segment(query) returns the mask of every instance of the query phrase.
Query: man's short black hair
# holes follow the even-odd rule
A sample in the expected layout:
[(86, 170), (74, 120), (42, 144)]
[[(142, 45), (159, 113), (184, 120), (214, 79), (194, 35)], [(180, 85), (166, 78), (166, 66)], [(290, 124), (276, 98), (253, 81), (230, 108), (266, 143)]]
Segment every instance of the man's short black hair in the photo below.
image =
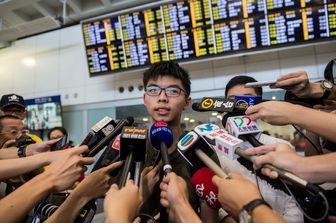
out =
[(143, 77), (143, 84), (145, 88), (150, 80), (157, 80), (157, 78), (164, 76), (170, 76), (175, 78), (181, 80), (183, 87), (186, 92), (186, 93), (189, 97), (191, 91), (190, 86), (191, 84), (189, 75), (186, 70), (180, 67), (177, 63), (170, 61), (165, 61), (161, 62), (158, 62), (152, 65), (149, 69), (144, 72)]
[(2, 120), (7, 119), (16, 119), (21, 120), (18, 116), (7, 114), (3, 115), (1, 115), (0, 118), (0, 131), (2, 131), (4, 127), (2, 123)]
[[(240, 75), (232, 78), (227, 84), (225, 90), (225, 97), (227, 97), (228, 90), (238, 85), (245, 85), (247, 83), (253, 82), (257, 82), (257, 80), (252, 77), (248, 76)], [(256, 87), (258, 88), (254, 88), (256, 93), (258, 96), (262, 96), (262, 87)]]
[(55, 127), (51, 128), (49, 132), (48, 133), (48, 138), (50, 141), (50, 136), (53, 131), (58, 130), (61, 132), (62, 132), (63, 135), (67, 135), (68, 134), (66, 129), (64, 127), (58, 126), (59, 127)]

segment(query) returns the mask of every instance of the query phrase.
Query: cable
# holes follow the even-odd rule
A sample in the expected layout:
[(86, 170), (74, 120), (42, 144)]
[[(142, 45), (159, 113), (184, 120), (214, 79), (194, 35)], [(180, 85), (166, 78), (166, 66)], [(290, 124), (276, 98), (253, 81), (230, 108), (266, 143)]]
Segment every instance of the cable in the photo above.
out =
[(318, 218), (315, 218), (315, 219), (309, 216), (302, 208), (295, 197), (292, 192), (288, 187), (286, 183), (281, 179), (280, 180), (284, 185), (289, 193), (293, 198), (295, 202), (298, 207), (302, 212), (305, 217), (309, 220), (315, 222), (319, 222), (323, 220), (327, 217), (329, 210), (329, 204), (327, 199), (324, 194), (320, 191), (318, 193), (324, 201), (325, 203), (326, 208), (325, 212), (322, 217)]
[(300, 130), (299, 129), (297, 126), (293, 125), (292, 125), (300, 134), (302, 136), (311, 144), (319, 155), (322, 154), (323, 154), (322, 148), (321, 151), (307, 136)]
[(261, 192), (261, 189), (260, 189), (258, 177), (256, 172), (255, 169), (252, 169), (252, 172), (255, 176), (256, 184), (260, 194), (263, 200), (265, 200)]

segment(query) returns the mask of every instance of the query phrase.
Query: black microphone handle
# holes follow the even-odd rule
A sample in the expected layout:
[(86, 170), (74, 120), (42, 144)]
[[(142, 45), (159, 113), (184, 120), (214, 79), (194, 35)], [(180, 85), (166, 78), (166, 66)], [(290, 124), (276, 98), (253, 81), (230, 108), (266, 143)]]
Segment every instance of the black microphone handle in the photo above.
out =
[(129, 173), (133, 163), (134, 159), (134, 153), (131, 151), (127, 157), (124, 165), (122, 171), (120, 179), (118, 184), (119, 188), (121, 188), (125, 186), (127, 180), (128, 174)]
[(114, 130), (108, 135), (101, 140), (96, 146), (91, 149), (90, 148), (89, 154), (88, 156), (92, 157), (95, 155), (102, 149), (114, 138), (119, 134), (124, 126), (130, 124), (128, 120), (120, 120)]
[[(172, 167), (170, 164), (168, 153), (168, 149), (166, 144), (163, 142), (161, 142), (160, 145), (161, 156), (163, 164), (163, 172), (165, 176), (172, 171)], [(168, 219), (168, 215), (167, 210), (165, 207), (161, 206), (160, 211), (160, 217), (159, 222), (162, 223), (166, 223)]]
[(142, 165), (142, 161), (137, 161), (135, 162), (134, 175), (134, 184), (138, 186), (139, 187), (140, 187), (141, 173)]
[(163, 166), (163, 171), (165, 176), (170, 172), (172, 171), (172, 167), (170, 163), (168, 153), (168, 149), (165, 143), (163, 142), (160, 143), (161, 158), (162, 156)]

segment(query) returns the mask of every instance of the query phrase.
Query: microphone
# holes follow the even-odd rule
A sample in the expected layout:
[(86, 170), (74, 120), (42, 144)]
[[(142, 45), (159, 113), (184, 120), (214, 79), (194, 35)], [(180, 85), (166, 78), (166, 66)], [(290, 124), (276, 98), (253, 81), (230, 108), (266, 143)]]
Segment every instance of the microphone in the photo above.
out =
[(161, 122), (156, 122), (151, 126), (150, 131), (150, 141), (154, 148), (158, 150), (160, 150), (163, 163), (163, 169), (164, 175), (166, 175), (170, 172), (172, 171), (172, 167), (170, 164), (168, 153), (168, 148), (172, 145), (173, 141), (173, 134), (172, 130), (168, 125), (166, 122), (160, 121)]
[[(255, 160), (256, 156), (249, 156), (244, 153), (244, 142), (241, 140), (233, 136), (226, 133), (221, 132), (221, 133), (215, 136), (216, 131), (213, 132), (212, 137), (214, 136), (216, 145), (215, 148), (218, 152), (217, 154), (221, 154), (226, 157), (232, 160), (237, 158), (236, 154), (237, 155), (243, 158), (252, 162)], [(280, 177), (288, 180), (314, 193), (319, 193), (322, 189), (319, 187), (304, 180), (293, 174), (289, 172), (274, 166), (270, 164), (265, 164), (264, 166), (278, 173)], [(217, 132), (218, 134), (218, 129)]]
[(196, 111), (202, 112), (211, 111), (216, 111), (221, 113), (226, 112), (230, 113), (235, 112), (242, 112), (242, 114), (246, 114), (244, 113), (247, 108), (248, 107), (264, 101), (265, 100), (261, 100), (261, 96), (251, 96), (243, 95), (241, 96), (235, 96), (234, 99), (226, 98), (222, 98), (214, 97), (216, 98), (208, 97), (204, 97), (201, 101), (200, 103), (193, 103), (192, 105), (192, 109)]
[(119, 120), (117, 124), (114, 129), (101, 140), (89, 151), (88, 156), (92, 157), (95, 155), (103, 148), (114, 138), (121, 132), (123, 127), (126, 126), (132, 125), (134, 121), (134, 118), (132, 117), (127, 117), (127, 119), (123, 119)]
[(221, 113), (226, 112), (232, 112), (234, 109), (236, 101), (235, 99), (230, 99), (215, 97), (204, 97), (200, 103), (194, 103), (192, 104), (192, 108), (193, 110), (202, 112), (209, 111), (216, 111)]
[(196, 171), (205, 165), (211, 169), (217, 175), (223, 178), (227, 178), (226, 174), (210, 157), (214, 152), (211, 145), (207, 141), (194, 131), (191, 131), (182, 138), (178, 143), (177, 148), (178, 146), (178, 151), (185, 160), (192, 166), (194, 171)]
[[(195, 127), (193, 131), (194, 131), (201, 136), (205, 136), (214, 131), (220, 129), (220, 127), (214, 124), (210, 123), (205, 123), (207, 124), (202, 124)], [(214, 137), (213, 139), (211, 138), (203, 138), (205, 139), (211, 144), (213, 145), (214, 143)]]
[[(117, 137), (112, 140), (111, 141), (107, 147), (101, 155), (94, 166), (91, 172), (93, 172), (103, 167), (105, 167), (120, 160), (119, 151), (120, 153), (120, 133)], [(115, 170), (110, 173), (111, 176), (116, 176), (119, 171), (119, 167), (118, 170)]]
[(145, 128), (131, 127), (127, 126), (123, 128), (120, 138), (120, 159), (125, 160), (125, 164), (123, 167), (121, 177), (119, 183), (119, 187), (125, 186), (129, 173), (135, 160), (136, 163), (134, 178), (135, 184), (139, 185), (140, 181), (140, 171), (141, 167), (140, 163), (145, 160), (146, 148), (147, 129)]
[(98, 122), (92, 126), (91, 130), (92, 131), (88, 133), (84, 139), (80, 144), (81, 145), (87, 145), (89, 149), (89, 151), (88, 152), (84, 154), (84, 156), (88, 156), (89, 153), (91, 148), (95, 146), (96, 144), (110, 133), (112, 132), (116, 125), (116, 124), (113, 119), (107, 116), (106, 116)]
[(222, 120), (223, 127), (224, 125), (226, 129), (229, 134), (248, 142), (254, 147), (257, 147), (263, 145), (263, 144), (258, 141), (257, 138), (260, 138), (262, 130), (257, 124), (257, 123), (249, 118), (250, 117), (246, 115), (236, 116), (232, 116), (235, 114), (225, 114)]
[(212, 182), (212, 178), (215, 174), (208, 168), (206, 167), (202, 167), (204, 168), (201, 168), (195, 172), (191, 179), (191, 183), (196, 192), (197, 195), (203, 200), (205, 200), (209, 207), (213, 209), (217, 210), (222, 207), (221, 206), (220, 202), (218, 200), (218, 189)]
[(234, 98), (236, 101), (235, 106), (235, 110), (245, 110), (250, 106), (256, 105), (257, 104), (261, 102), (262, 102), (262, 100), (261, 96), (242, 95), (240, 95), (242, 96), (237, 95), (239, 96), (234, 96)]

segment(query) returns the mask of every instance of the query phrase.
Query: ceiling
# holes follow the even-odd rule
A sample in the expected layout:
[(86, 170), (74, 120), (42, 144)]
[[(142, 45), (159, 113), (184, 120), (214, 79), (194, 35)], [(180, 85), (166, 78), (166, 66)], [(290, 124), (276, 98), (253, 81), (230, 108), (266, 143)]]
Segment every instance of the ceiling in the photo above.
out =
[(105, 14), (146, 4), (146, 3), (159, 2), (154, 0), (0, 0), (0, 42), (9, 42), (21, 38), (54, 29), (64, 26), (78, 23), (81, 20), (90, 18)]

